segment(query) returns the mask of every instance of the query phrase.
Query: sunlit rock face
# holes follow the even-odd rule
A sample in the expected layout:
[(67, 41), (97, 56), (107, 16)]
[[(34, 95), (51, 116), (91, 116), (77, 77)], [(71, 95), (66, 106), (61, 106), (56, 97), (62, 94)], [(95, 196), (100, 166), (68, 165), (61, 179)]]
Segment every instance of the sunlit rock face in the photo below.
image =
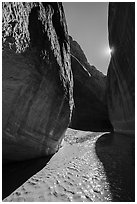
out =
[(87, 60), (84, 53), (81, 48), (79, 44), (70, 37), (71, 47), (71, 63), (74, 81), (74, 102), (75, 106), (74, 106), (72, 118), (70, 126), (72, 128), (83, 130), (101, 131), (112, 130), (112, 126), (109, 120), (108, 115), (107, 107), (106, 94), (106, 76), (105, 76), (93, 66), (90, 65)]
[(73, 85), (70, 62), (70, 49), (68, 33), (63, 8), (61, 3), (8, 3), (3, 3), (3, 61), (3, 128), (3, 157), (4, 161), (11, 161), (23, 160), (46, 155), (52, 154), (56, 152), (61, 141), (65, 131), (69, 124), (72, 112), (73, 102), (72, 89)]
[(113, 50), (112, 56), (107, 75), (107, 81), (108, 87), (107, 85), (108, 102), (109, 116), (114, 128), (115, 132), (130, 133), (134, 133), (135, 127), (134, 128), (135, 122), (135, 3), (110, 3), (109, 6), (108, 27), (109, 33), (109, 43)]

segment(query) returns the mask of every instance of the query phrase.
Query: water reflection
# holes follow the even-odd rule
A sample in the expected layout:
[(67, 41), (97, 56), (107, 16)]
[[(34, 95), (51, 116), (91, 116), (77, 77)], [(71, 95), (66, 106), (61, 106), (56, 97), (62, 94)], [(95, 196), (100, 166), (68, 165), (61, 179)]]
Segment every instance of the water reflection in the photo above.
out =
[(134, 142), (135, 136), (133, 135), (127, 135), (115, 133), (108, 133), (110, 134), (105, 134), (98, 139), (96, 143), (95, 150), (96, 148), (96, 153), (98, 157), (103, 164), (105, 172), (109, 182), (110, 188), (111, 194), (112, 192), (113, 201), (124, 201), (122, 202), (132, 201), (132, 203), (135, 199), (135, 169), (134, 160), (135, 162), (134, 154), (135, 156), (134, 147)]
[[(52, 157), (41, 158), (29, 161), (17, 163), (9, 164), (3, 167), (3, 198), (8, 197), (3, 201), (25, 201), (29, 202), (36, 201), (46, 201), (50, 202), (65, 201), (93, 202), (116, 201), (130, 202), (135, 200), (135, 176), (134, 153), (134, 135), (125, 135), (108, 133), (88, 132), (68, 129), (63, 142), (62, 146), (58, 152)], [(14, 193), (13, 191), (18, 188)], [(11, 195), (7, 197), (10, 193)]]

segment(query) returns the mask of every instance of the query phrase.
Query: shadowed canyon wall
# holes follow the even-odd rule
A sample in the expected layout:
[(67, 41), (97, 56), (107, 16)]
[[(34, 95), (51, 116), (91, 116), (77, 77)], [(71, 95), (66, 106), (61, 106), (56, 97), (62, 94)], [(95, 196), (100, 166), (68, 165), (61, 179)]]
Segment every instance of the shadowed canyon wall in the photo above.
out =
[(13, 3), (7, 3), (2, 3), (3, 11), (3, 31), (3, 52), (2, 56), (3, 68), (3, 141), (3, 158), (5, 161), (16, 160), (23, 160), (46, 155), (52, 154), (56, 152), (61, 141), (65, 131), (69, 124), (73, 106), (73, 98), (72, 94), (73, 82), (70, 61), (70, 49), (68, 33), (63, 8), (61, 3)]
[(114, 128), (114, 131), (118, 132), (127, 133), (134, 133), (135, 129), (135, 3), (123, 3), (117, 2), (119, 3), (110, 3), (109, 6), (108, 27), (109, 35), (109, 43), (112, 50), (112, 55), (107, 75), (107, 92), (108, 104), (109, 116), (112, 124)]
[(71, 36), (70, 35), (71, 57), (71, 65), (73, 74), (74, 82), (74, 106), (71, 123), (69, 127), (82, 130), (101, 131), (106, 131), (111, 130), (113, 129), (108, 116), (107, 104), (106, 95), (106, 76), (105, 76), (93, 66), (90, 65), (87, 60), (85, 55), (80, 46), (77, 42), (73, 40)]
[[(109, 3), (109, 10), (108, 26), (109, 34), (109, 43), (113, 50), (112, 56), (108, 71), (107, 77), (105, 76), (93, 66), (89, 64), (84, 53), (78, 43), (71, 38), (68, 34), (64, 11), (61, 3), (26, 3), (9, 3), (7, 2), (2, 4), (3, 9), (2, 18), (3, 16), (2, 29), (3, 45), (2, 62), (3, 69), (2, 73), (3, 87), (2, 103), (3, 147), (3, 161), (16, 161), (29, 159), (52, 154), (56, 152), (60, 145), (61, 141), (68, 126), (75, 129), (98, 131), (113, 131), (127, 133), (133, 133), (135, 128), (134, 126), (135, 116), (135, 47), (135, 34), (134, 3)], [(73, 96), (75, 105), (73, 110)], [(73, 84), (73, 77), (74, 79), (74, 87)]]

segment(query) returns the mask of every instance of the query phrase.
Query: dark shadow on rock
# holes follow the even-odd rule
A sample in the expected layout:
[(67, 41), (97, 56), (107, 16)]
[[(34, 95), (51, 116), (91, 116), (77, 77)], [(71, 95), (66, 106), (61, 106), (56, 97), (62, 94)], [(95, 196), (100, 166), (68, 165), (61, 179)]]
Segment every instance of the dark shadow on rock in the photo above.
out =
[(107, 120), (101, 121), (95, 120), (94, 123), (93, 121), (91, 125), (90, 120), (90, 118), (86, 117), (88, 118), (85, 118), (85, 120), (83, 119), (82, 121), (81, 118), (78, 120), (74, 118), (74, 120), (70, 123), (69, 127), (76, 130), (88, 131), (97, 132), (113, 132), (113, 128), (110, 122), (106, 121)]
[(134, 146), (135, 136), (133, 135), (128, 135), (113, 133), (108, 133), (110, 134), (105, 134), (103, 135), (97, 140), (96, 145), (96, 153), (98, 157), (103, 164), (110, 187), (110, 190), (112, 194), (113, 200), (115, 202), (134, 202), (135, 200), (135, 163), (134, 165), (135, 159), (135, 155)]
[(44, 157), (30, 160), (19, 162), (17, 162), (5, 164), (2, 165), (2, 199), (6, 198), (9, 195), (19, 187), (31, 177), (42, 169), (48, 162), (51, 158), (53, 156), (46, 156), (48, 157)]
[(94, 68), (88, 64), (88, 62), (81, 61), (82, 58), (86, 60), (86, 57), (77, 42), (73, 41), (71, 43), (71, 66), (74, 80), (73, 93), (74, 102), (75, 106), (74, 106), (70, 125), (69, 127), (73, 129), (88, 131), (98, 131), (96, 132), (105, 131), (109, 131), (109, 132), (113, 130), (113, 128), (109, 118), (107, 105), (106, 82), (106, 77), (94, 67)]

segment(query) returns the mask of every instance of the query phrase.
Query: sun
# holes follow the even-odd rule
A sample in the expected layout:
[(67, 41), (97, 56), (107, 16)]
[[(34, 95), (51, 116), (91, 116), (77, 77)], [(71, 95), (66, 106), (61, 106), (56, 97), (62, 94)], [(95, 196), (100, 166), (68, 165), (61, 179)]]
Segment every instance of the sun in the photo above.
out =
[(109, 53), (110, 55), (114, 53), (114, 48), (112, 47), (110, 48), (109, 49)]
[(108, 54), (111, 54), (112, 53), (112, 49), (110, 48), (108, 48)]
[(111, 47), (107, 47), (106, 51), (106, 55), (112, 55), (113, 51), (114, 53), (114, 48), (113, 47), (109, 48)]
[(114, 47), (104, 46), (104, 48), (102, 50), (102, 57), (104, 57), (108, 59), (109, 58), (114, 54)]

